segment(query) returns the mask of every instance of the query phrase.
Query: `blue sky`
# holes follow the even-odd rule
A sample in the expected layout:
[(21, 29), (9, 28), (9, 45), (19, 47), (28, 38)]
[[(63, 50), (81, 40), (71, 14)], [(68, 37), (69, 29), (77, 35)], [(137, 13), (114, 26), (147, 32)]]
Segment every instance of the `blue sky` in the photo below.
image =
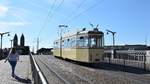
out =
[(7, 32), (7, 31), (11, 32), (9, 38), (6, 34), (3, 38), (3, 47), (10, 47), (10, 38), (11, 40), (16, 32), (19, 38), (23, 32), (24, 36), (25, 34), (26, 41), (26, 45), (29, 45), (32, 49), (34, 46), (36, 50), (36, 40), (39, 36), (40, 40), (40, 47), (51, 47), (53, 46), (53, 42), (58, 36), (58, 29), (59, 31), (58, 25), (63, 24), (70, 26), (66, 29), (64, 29), (64, 32), (68, 31), (72, 32), (77, 30), (81, 30), (84, 26), (85, 27), (89, 30), (93, 29), (91, 28), (89, 24), (90, 22), (94, 24), (95, 25), (99, 24), (99, 29), (103, 31), (105, 34), (105, 45), (111, 45), (112, 43), (112, 35), (110, 34), (106, 35), (106, 29), (108, 29), (117, 32), (116, 37), (116, 44), (145, 44), (146, 39), (149, 46), (150, 44), (150, 4), (150, 0), (0, 0), (0, 32)]

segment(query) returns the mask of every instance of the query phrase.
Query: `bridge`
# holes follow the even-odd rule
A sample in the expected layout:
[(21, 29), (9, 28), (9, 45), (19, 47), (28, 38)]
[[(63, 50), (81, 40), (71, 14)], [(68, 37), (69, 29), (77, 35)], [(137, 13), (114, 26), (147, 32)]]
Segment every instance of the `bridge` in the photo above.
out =
[(5, 63), (3, 62), (6, 60), (1, 60), (0, 63), (0, 84), (20, 84), (24, 83), (22, 84), (26, 83), (31, 84), (33, 82), (32, 79), (31, 64), (29, 60), (29, 55), (21, 55), (17, 64), (15, 74), (16, 72), (16, 77), (14, 78), (11, 77), (11, 67), (8, 61)]
[(1, 68), (0, 71), (0, 83), (5, 84), (26, 84), (24, 83), (31, 84), (149, 84), (150, 80), (150, 72), (141, 70), (142, 69), (128, 67), (120, 66), (115, 65), (106, 63), (100, 63), (94, 66), (90, 66), (79, 64), (75, 62), (72, 62), (56, 58), (51, 55), (21, 55), (20, 58), (19, 62), (17, 64), (16, 68), (16, 72), (15, 72), (17, 76), (16, 78), (12, 78), (10, 74), (11, 72), (11, 68), (8, 62), (4, 63), (4, 60), (1, 60), (0, 63)]

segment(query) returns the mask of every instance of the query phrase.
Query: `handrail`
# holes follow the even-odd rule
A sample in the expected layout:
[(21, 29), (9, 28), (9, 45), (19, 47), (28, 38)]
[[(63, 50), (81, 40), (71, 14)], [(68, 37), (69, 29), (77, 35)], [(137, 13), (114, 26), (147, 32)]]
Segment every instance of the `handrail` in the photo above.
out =
[[(31, 57), (30, 60), (32, 61), (34, 66), (35, 66), (35, 67), (37, 74), (39, 76), (40, 80), (42, 81), (38, 82), (38, 84), (48, 84), (43, 74), (42, 74), (41, 70), (39, 68), (33, 56), (32, 55), (30, 51), (30, 56)], [(33, 72), (33, 75), (36, 75), (34, 74), (35, 72)], [(34, 68), (32, 67), (32, 63), (31, 63), (31, 67)], [(34, 83), (37, 84), (34, 80)], [(33, 78), (36, 79), (36, 78)], [(39, 80), (37, 79), (39, 81)], [(33, 69), (32, 69), (33, 70)]]

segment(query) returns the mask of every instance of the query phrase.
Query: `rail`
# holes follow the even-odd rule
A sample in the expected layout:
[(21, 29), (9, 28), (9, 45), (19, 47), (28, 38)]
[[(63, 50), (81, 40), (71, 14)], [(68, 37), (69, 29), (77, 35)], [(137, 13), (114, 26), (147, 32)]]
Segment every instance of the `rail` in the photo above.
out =
[(115, 50), (113, 53), (112, 50), (105, 50), (104, 59), (103, 61), (109, 63), (113, 64), (117, 64), (125, 66), (128, 66), (140, 68), (145, 70), (149, 70), (150, 72), (150, 51), (148, 50)]
[(43, 62), (43, 61), (39, 59), (39, 61), (47, 67), (48, 70), (49, 68), (49, 71), (53, 72), (56, 76), (66, 84), (72, 84), (70, 83), (65, 79), (61, 76), (53, 69), (52, 68), (47, 66), (47, 64)]
[(48, 84), (48, 83), (41, 71), (38, 66), (34, 58), (30, 52), (30, 60), (31, 64), (32, 76), (34, 80), (34, 84)]

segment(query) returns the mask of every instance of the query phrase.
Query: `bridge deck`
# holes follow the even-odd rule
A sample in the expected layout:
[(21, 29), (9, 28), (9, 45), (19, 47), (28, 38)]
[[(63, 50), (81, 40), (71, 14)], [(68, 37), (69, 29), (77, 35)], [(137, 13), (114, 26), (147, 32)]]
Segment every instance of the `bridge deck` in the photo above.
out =
[(5, 63), (4, 64), (4, 60), (1, 60), (0, 63), (0, 83), (3, 84), (19, 84), (26, 83), (31, 84), (32, 79), (31, 68), (30, 62), (29, 55), (21, 55), (19, 60), (16, 66), (16, 68), (15, 72), (16, 76), (15, 78), (11, 77), (11, 67), (8, 61)]
[(83, 66), (82, 65), (82, 64), (77, 63), (69, 61), (61, 60), (52, 56), (48, 55), (35, 55), (34, 57), (42, 72), (48, 82), (48, 83), (53, 84), (150, 84), (150, 72), (144, 71), (140, 69), (128, 67), (117, 65), (101, 63), (95, 65), (95, 67)]

